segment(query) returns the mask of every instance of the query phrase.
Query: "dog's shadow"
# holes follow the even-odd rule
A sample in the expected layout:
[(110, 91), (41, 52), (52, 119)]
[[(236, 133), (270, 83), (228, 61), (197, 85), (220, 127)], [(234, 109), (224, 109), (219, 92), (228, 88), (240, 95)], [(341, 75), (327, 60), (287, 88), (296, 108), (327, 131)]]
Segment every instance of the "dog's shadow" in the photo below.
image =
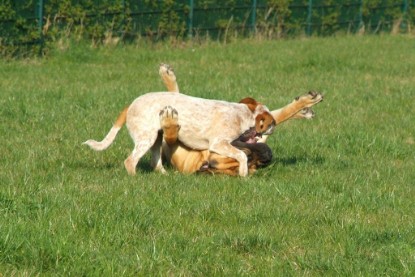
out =
[[(123, 160), (102, 160), (99, 162), (92, 162), (85, 160), (80, 160), (66, 161), (65, 164), (69, 167), (75, 170), (84, 169), (93, 169), (102, 171), (115, 170), (120, 168), (124, 168)], [(138, 164), (136, 168), (137, 172), (149, 173), (154, 171), (152, 165), (151, 167), (150, 159), (144, 158)]]
[(273, 161), (274, 164), (281, 164), (284, 166), (294, 166), (300, 163), (320, 164), (324, 164), (325, 160), (323, 156), (310, 157), (306, 155), (301, 155), (303, 156), (280, 157), (275, 157)]

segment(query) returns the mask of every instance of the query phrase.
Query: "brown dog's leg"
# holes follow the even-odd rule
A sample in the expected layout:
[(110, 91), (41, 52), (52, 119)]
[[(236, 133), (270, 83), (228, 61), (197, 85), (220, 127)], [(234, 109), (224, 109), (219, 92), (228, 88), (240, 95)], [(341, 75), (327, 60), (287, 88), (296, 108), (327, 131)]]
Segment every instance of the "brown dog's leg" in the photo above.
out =
[(169, 92), (179, 92), (179, 88), (177, 83), (175, 74), (172, 67), (167, 64), (162, 64), (164, 63), (160, 64), (159, 73), (159, 74), (163, 81), (166, 87)]
[[(314, 117), (314, 112), (309, 108), (312, 106), (322, 101), (324, 96), (322, 94), (311, 91), (310, 92), (302, 96), (295, 98), (291, 103), (287, 105), (282, 108), (272, 111), (271, 112), (272, 115), (277, 124), (277, 125), (286, 121), (293, 118), (310, 118)], [(269, 135), (264, 135), (258, 142), (265, 143)]]
[(161, 110), (159, 115), (160, 117), (160, 127), (162, 128), (163, 134), (163, 138), (168, 145), (171, 145), (177, 142), (178, 135), (179, 129), (180, 131), (180, 126), (178, 123), (178, 112), (174, 108), (170, 106), (166, 106), (163, 110)]
[(298, 97), (295, 98), (292, 103), (291, 103), (287, 105), (281, 109), (274, 111), (270, 112), (273, 116), (275, 121), (279, 124), (289, 119), (305, 108), (309, 108), (314, 105), (322, 101), (323, 100), (323, 96), (319, 93), (313, 92), (315, 91), (310, 91), (310, 92), (302, 96)]

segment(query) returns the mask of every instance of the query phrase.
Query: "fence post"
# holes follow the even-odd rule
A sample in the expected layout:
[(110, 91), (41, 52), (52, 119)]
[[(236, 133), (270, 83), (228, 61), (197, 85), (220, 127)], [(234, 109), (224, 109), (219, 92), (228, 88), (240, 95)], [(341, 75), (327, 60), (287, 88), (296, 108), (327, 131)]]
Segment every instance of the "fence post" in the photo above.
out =
[(40, 37), (44, 36), (43, 35), (43, 0), (38, 0), (37, 14), (38, 16), (38, 26)]
[(122, 34), (124, 40), (124, 36), (126, 32), (126, 5), (125, 0), (122, 0), (122, 29), (123, 27)]
[(408, 2), (409, 1), (405, 0), (403, 2), (403, 9), (402, 13), (403, 11), (401, 26), (400, 25), (401, 29), (402, 29), (406, 30), (407, 28), (407, 16), (408, 6)]
[(38, 18), (38, 25), (39, 37), (39, 41), (37, 42), (40, 46), (38, 55), (42, 55), (44, 43), (43, 30), (43, 14), (44, 4), (43, 0), (38, 0), (37, 14)]
[(194, 4), (194, 0), (189, 0), (189, 4), (190, 8), (189, 12), (187, 28), (188, 30), (188, 37), (191, 38), (192, 38), (193, 28), (193, 18)]
[(358, 17), (359, 23), (357, 24), (359, 24), (357, 29), (356, 31), (358, 32), (362, 30), (360, 29), (364, 26), (363, 21), (363, 0), (359, 0), (359, 13), (358, 15), (359, 19)]
[(307, 24), (307, 30), (306, 32), (307, 36), (311, 36), (311, 31), (312, 31), (311, 27), (312, 11), (312, 0), (309, 0), (308, 3), (308, 7)]
[(257, 4), (257, 0), (252, 0), (252, 4), (251, 21), (251, 32), (254, 33), (256, 32), (256, 27), (255, 29), (256, 23), (256, 14)]

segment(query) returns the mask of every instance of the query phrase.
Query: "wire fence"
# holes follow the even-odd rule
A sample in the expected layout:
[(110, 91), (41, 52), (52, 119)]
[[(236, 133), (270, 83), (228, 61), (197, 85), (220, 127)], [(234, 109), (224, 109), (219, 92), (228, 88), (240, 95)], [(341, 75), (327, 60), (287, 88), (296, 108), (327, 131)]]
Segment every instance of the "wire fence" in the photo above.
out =
[(98, 43), (103, 41), (109, 37), (128, 40), (144, 36), (157, 41), (166, 37), (193, 38), (203, 36), (218, 38), (225, 38), (230, 35), (246, 36), (256, 34), (264, 35), (270, 38), (276, 38), (300, 35), (330, 35), (340, 32), (354, 33), (358, 32), (375, 33), (387, 31), (398, 32), (408, 32), (414, 22), (415, 14), (415, 0), (349, 0), (343, 1), (327, 0), (181, 0), (3, 0), (0, 6), (0, 47), (26, 45), (40, 45), (64, 35), (73, 35), (84, 38), (88, 38)]

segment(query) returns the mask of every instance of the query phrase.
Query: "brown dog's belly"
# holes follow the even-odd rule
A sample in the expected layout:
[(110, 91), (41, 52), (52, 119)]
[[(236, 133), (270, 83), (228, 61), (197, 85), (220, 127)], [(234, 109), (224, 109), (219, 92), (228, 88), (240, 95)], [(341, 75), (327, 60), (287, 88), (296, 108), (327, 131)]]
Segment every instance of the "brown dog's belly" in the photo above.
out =
[[(163, 144), (163, 153), (170, 164), (180, 172), (188, 174), (196, 173), (196, 172), (216, 174), (224, 174), (234, 176), (238, 175), (239, 162), (234, 159), (213, 153), (207, 150), (202, 151), (190, 149), (178, 141), (176, 143), (171, 145)], [(268, 165), (272, 159), (272, 151), (267, 145), (262, 143), (252, 144), (247, 144), (242, 142), (238, 142), (234, 145), (243, 151), (248, 157), (248, 167), (251, 174), (256, 171), (257, 168)]]

